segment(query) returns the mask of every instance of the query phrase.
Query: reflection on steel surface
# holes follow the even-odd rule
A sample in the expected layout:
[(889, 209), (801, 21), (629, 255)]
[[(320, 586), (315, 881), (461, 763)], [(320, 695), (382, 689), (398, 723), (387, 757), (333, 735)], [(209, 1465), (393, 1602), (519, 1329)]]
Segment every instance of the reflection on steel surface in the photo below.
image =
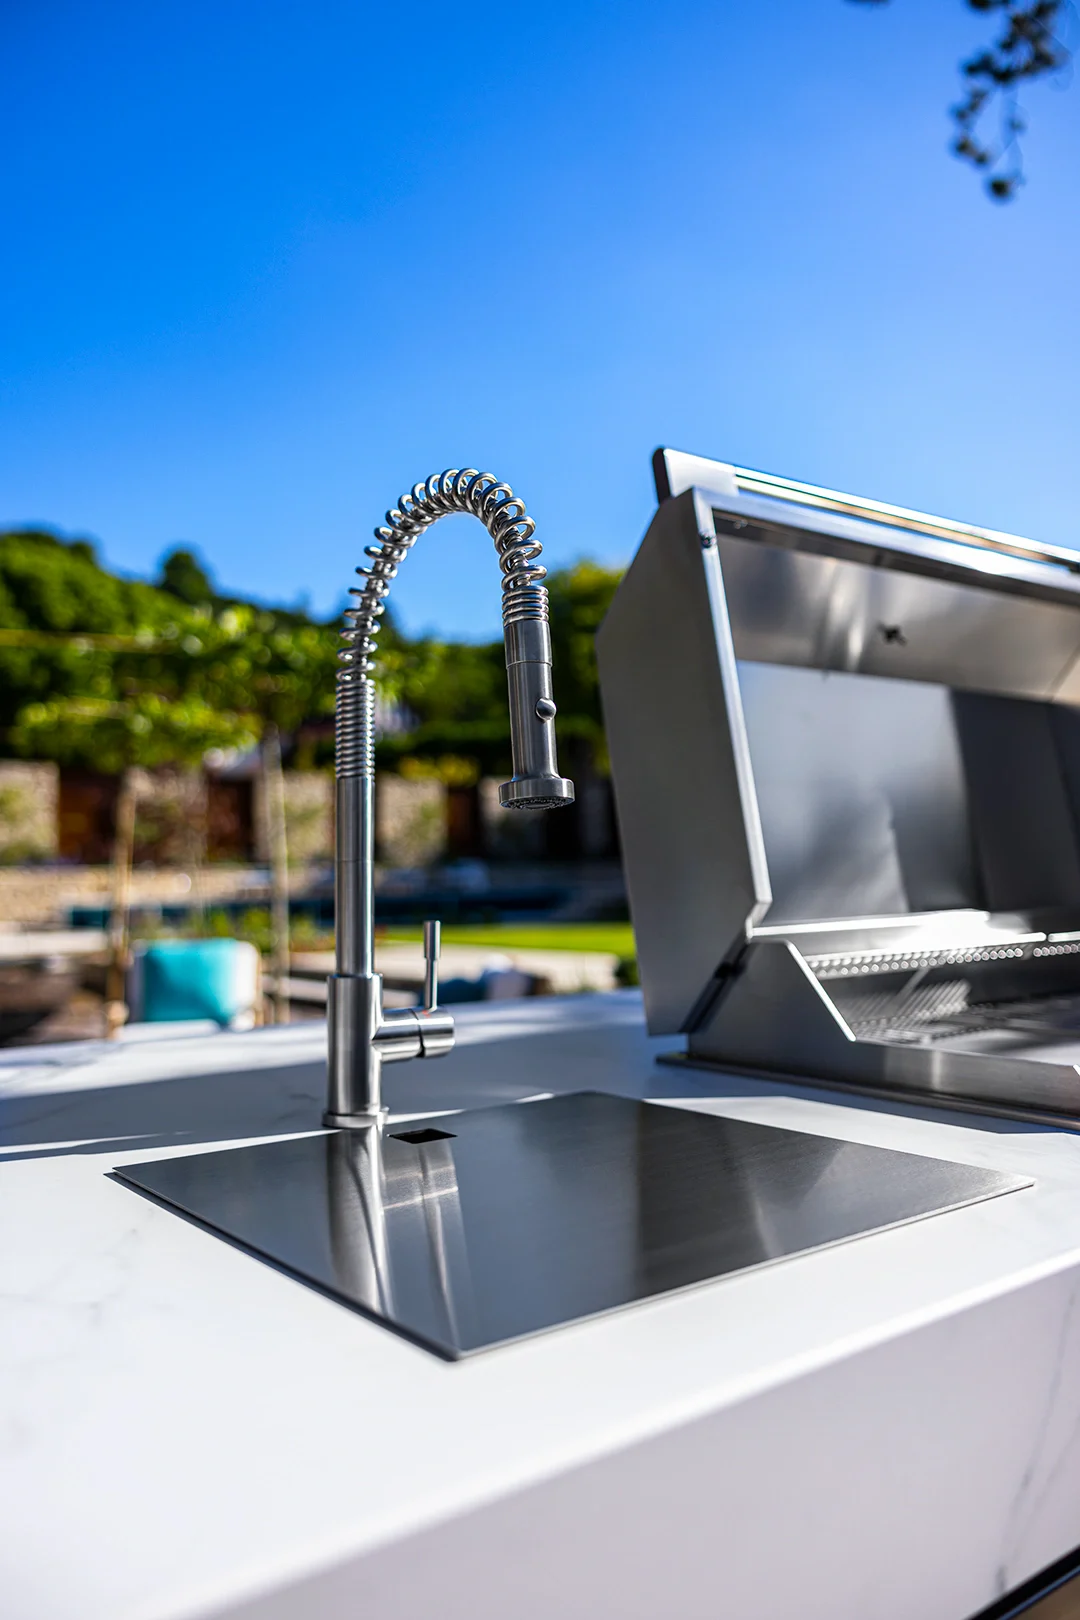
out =
[(442, 1117), (433, 1125), (372, 1127), (126, 1166), (119, 1177), (335, 1297), (450, 1358), (853, 1237), (1015, 1190), (1031, 1183), (989, 1170), (602, 1094), (582, 1093)]

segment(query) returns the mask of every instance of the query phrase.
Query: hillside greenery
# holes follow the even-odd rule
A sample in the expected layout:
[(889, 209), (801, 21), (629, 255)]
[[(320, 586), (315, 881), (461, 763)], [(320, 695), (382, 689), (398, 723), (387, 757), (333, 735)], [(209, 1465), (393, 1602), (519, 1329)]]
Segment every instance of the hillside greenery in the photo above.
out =
[[(340, 619), (323, 622), (304, 613), (218, 594), (197, 556), (183, 549), (169, 554), (155, 583), (121, 577), (102, 566), (91, 544), (36, 529), (0, 533), (0, 751), (114, 773), (130, 766), (196, 765), (208, 751), (250, 748), (272, 724), (287, 741), (294, 764), (328, 764), (332, 756), (333, 695)], [(382, 766), (441, 773), (451, 780), (510, 765), (502, 643), (476, 644), (404, 636), (387, 613), (380, 636), (379, 682), (388, 712), (398, 717), (378, 746)], [(582, 561), (549, 577), (561, 743), (603, 762), (603, 739), (592, 639), (618, 581), (617, 571)]]

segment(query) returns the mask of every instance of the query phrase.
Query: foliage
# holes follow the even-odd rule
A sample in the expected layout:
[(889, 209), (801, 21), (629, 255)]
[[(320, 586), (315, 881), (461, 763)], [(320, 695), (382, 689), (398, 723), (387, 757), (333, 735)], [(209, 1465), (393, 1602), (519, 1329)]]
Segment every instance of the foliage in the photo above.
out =
[[(322, 624), (304, 614), (220, 597), (193, 553), (175, 550), (165, 561), (159, 586), (117, 577), (100, 566), (88, 542), (67, 543), (42, 530), (0, 534), (0, 725), (11, 748), (20, 753), (110, 772), (133, 766), (196, 765), (208, 750), (248, 748), (273, 724), (287, 738), (303, 728), (330, 738), (337, 661), (337, 624)], [(452, 782), (474, 781), (480, 771), (505, 772), (510, 764), (505, 663), (501, 642), (476, 644), (404, 637), (387, 614), (381, 634), (376, 679), (404, 723), (380, 744), (379, 761)], [(561, 743), (602, 751), (602, 728), (592, 640), (619, 578), (617, 571), (583, 561), (548, 578)]]
[(25, 706), (11, 732), (11, 741), (20, 753), (37, 758), (49, 757), (63, 763), (89, 764), (104, 773), (118, 773), (135, 764), (150, 768), (175, 764), (197, 765), (210, 749), (243, 749), (253, 745), (257, 731), (251, 718), (216, 708), (193, 696), (171, 701), (145, 691), (120, 701), (97, 697), (65, 698)]
[(553, 573), (549, 581), (553, 662), (559, 714), (571, 722), (562, 728), (564, 735), (583, 737), (596, 748), (603, 744), (603, 723), (594, 642), (621, 576), (622, 572), (584, 559), (570, 568)]
[[(239, 939), (254, 944), (263, 956), (270, 956), (273, 950), (272, 916), (269, 907), (247, 907), (238, 915), (223, 907), (214, 907), (201, 914), (194, 912), (180, 927), (156, 925), (148, 918), (140, 918), (134, 931), (138, 939), (184, 938), (188, 939), (221, 938)], [(290, 948), (294, 951), (331, 951), (334, 946), (334, 929), (321, 928), (311, 917), (301, 914), (290, 919)]]
[(390, 625), (386, 627), (391, 634), (381, 633), (376, 662), (377, 677), (385, 694), (402, 705), (420, 727), (451, 726), (465, 715), (476, 721), (496, 717), (506, 706), (506, 673), (501, 642), (484, 644), (448, 643), (428, 636), (408, 641)]
[[(952, 146), (953, 153), (987, 173), (986, 186), (989, 195), (1000, 202), (1012, 199), (1023, 179), (1019, 139), (1027, 124), (1017, 99), (1017, 87), (1065, 69), (1071, 59), (1071, 51), (1054, 30), (1074, 10), (1069, 0), (965, 0), (968, 8), (979, 13), (1002, 12), (1002, 29), (997, 39), (960, 64), (966, 88), (964, 99), (950, 110), (957, 130)], [(999, 114), (998, 138), (988, 144), (980, 132), (984, 119), (996, 102)], [(885, 5), (889, 0), (854, 0), (863, 5)]]
[(295, 951), (322, 951), (333, 950), (335, 945), (335, 935), (333, 927), (320, 926), (312, 917), (304, 913), (300, 913), (292, 918), (290, 928), (291, 948)]
[[(416, 760), (434, 761), (443, 756), (469, 759), (486, 772), (506, 774), (510, 767), (509, 732), (505, 662), (502, 641), (482, 644), (446, 643), (427, 637), (410, 643), (390, 626), (390, 636), (380, 633), (379, 678), (416, 721), (404, 734), (385, 738), (378, 749), (381, 763), (403, 767), (416, 774)], [(554, 572), (548, 577), (555, 692), (559, 713), (559, 741), (565, 746), (583, 745), (603, 762), (603, 728), (593, 641), (622, 573), (587, 560)]]
[(178, 547), (165, 557), (161, 565), (160, 587), (190, 605), (197, 605), (213, 602), (214, 594), (212, 583), (194, 553)]
[(187, 931), (188, 937), (201, 938), (236, 938), (253, 944), (264, 957), (273, 953), (274, 937), (270, 909), (263, 907), (247, 908), (238, 918), (223, 909), (211, 909), (203, 919), (193, 918)]
[(636, 956), (627, 956), (620, 959), (616, 967), (615, 974), (616, 983), (622, 988), (634, 988), (639, 987), (641, 982), (639, 966)]
[[(1004, 10), (1004, 28), (996, 41), (961, 64), (968, 85), (966, 97), (952, 110), (958, 131), (952, 150), (959, 156), (988, 171), (987, 190), (997, 200), (1009, 200), (1023, 179), (1018, 139), (1027, 127), (1016, 97), (1016, 86), (1064, 68), (1071, 54), (1052, 32), (1063, 7), (1062, 0), (1040, 0), (1027, 4), (1009, 3), (1005, 0), (967, 0), (973, 10)], [(987, 146), (978, 133), (982, 116), (996, 97), (1000, 106), (1000, 134), (996, 144)]]
[(69, 547), (45, 532), (12, 532), (0, 538), (0, 630), (48, 633), (35, 639), (0, 637), (0, 726), (10, 726), (26, 702), (75, 695), (109, 695), (109, 655), (85, 640), (84, 636), (132, 637), (139, 631), (151, 638), (164, 627), (165, 616), (156, 612), (158, 594), (150, 587), (120, 580), (98, 567), (90, 549), (77, 543)]
[(478, 771), (475, 761), (461, 756), (448, 754), (430, 758), (406, 756), (401, 759), (399, 765), (399, 774), (408, 781), (435, 780), (449, 787), (471, 787), (478, 781)]
[(126, 765), (195, 764), (209, 748), (251, 747), (269, 722), (290, 733), (306, 719), (332, 714), (336, 639), (334, 627), (248, 603), (186, 602), (170, 591), (113, 576), (98, 565), (91, 550), (79, 542), (68, 545), (45, 533), (31, 531), (0, 536), (0, 722), (17, 751), (112, 772)]

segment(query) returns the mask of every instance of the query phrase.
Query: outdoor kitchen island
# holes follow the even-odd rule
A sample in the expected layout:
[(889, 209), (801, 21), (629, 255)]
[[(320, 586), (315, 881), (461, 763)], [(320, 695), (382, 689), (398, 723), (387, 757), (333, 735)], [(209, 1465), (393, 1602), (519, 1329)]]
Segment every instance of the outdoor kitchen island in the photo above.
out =
[(657, 1065), (636, 992), (462, 1008), (457, 1048), (439, 1065), (400, 1064), (386, 1083), (394, 1119), (573, 1090), (605, 1091), (1001, 1171), (1033, 1181), (1029, 1188), (454, 1361), (444, 1361), (132, 1191), (108, 1172), (142, 1160), (318, 1131), (325, 1086), (325, 1026), (11, 1051), (0, 1060), (2, 1141), (0, 1608), (12, 1620), (160, 1620), (231, 1615), (269, 1620), (438, 1615), (471, 1620), (595, 1616), (966, 1620), (1072, 1550), (1080, 1535), (1080, 1135), (1056, 1129)]

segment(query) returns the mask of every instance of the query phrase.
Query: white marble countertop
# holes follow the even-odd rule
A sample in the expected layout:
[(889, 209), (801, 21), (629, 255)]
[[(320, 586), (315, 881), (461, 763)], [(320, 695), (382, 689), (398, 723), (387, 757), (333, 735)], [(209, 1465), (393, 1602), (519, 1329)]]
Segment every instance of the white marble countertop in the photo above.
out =
[(9, 1620), (171, 1620), (230, 1615), (252, 1620), (549, 1620), (612, 1615), (620, 1620), (790, 1620), (963, 1620), (1080, 1542), (1080, 1135), (657, 1067), (634, 993), (460, 1009), (458, 1048), (440, 1063), (399, 1064), (387, 1072), (390, 1105), (410, 1114), (586, 1088), (685, 1101), (688, 1106), (1031, 1175), (1034, 1188), (449, 1364), (441, 1361), (107, 1179), (109, 1168), (132, 1160), (318, 1128), (325, 1027), (0, 1052), (0, 1611)]

